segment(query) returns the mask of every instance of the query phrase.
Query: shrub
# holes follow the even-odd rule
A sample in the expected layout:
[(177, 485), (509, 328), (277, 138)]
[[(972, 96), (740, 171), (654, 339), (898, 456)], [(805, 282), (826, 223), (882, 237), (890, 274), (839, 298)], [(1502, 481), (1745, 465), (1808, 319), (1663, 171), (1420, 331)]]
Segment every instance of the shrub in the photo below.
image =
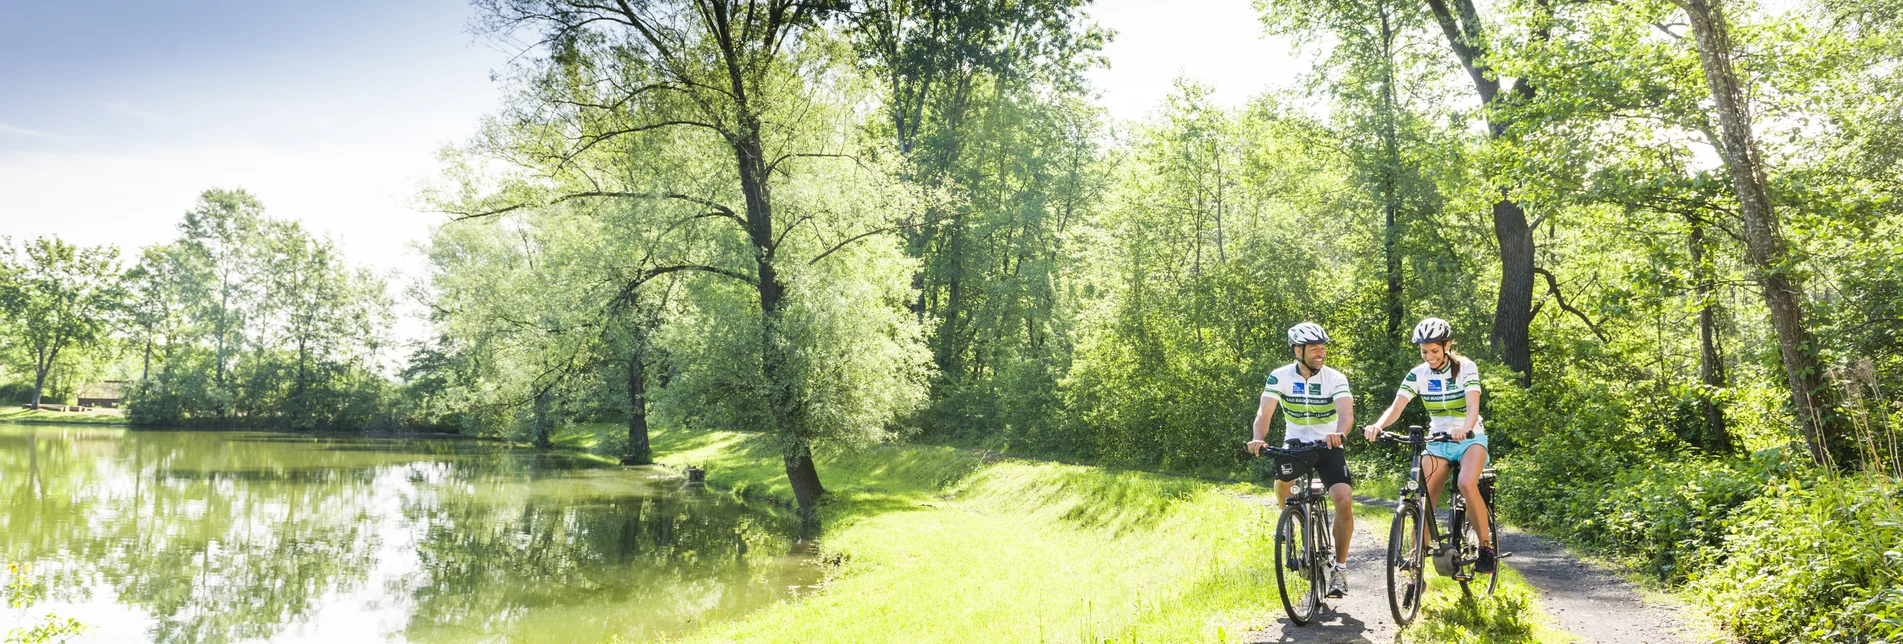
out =
[(1620, 473), (1604, 494), (1595, 517), (1583, 522), (1593, 528), (1581, 536), (1595, 544), (1638, 559), (1647, 572), (1662, 580), (1679, 583), (1704, 566), (1718, 561), (1733, 511), (1763, 492), (1766, 479), (1781, 480), (1793, 474), (1781, 450), (1768, 450), (1748, 459), (1725, 459), (1665, 461)]
[(1703, 574), (1693, 574), (1691, 590), (1725, 626), (1747, 641), (1778, 642), (1874, 642), (1903, 640), (1903, 535), (1903, 497), (1894, 478), (1870, 477), (1795, 479), (1769, 488), (1765, 494), (1739, 507), (1722, 550), (1723, 562)]

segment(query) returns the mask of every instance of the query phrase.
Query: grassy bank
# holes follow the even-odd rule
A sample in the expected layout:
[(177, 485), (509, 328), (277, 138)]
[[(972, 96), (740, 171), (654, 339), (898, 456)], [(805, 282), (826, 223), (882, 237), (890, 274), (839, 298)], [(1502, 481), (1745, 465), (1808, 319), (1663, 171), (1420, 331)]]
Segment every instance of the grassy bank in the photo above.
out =
[[(1270, 626), (1281, 618), (1268, 549), (1271, 527), (1264, 509), (1237, 496), (1264, 492), (1254, 485), (1214, 483), (1164, 475), (1020, 460), (996, 460), (955, 448), (907, 446), (819, 458), (830, 497), (823, 507), (822, 558), (833, 566), (821, 592), (757, 612), (740, 621), (712, 624), (687, 636), (689, 642), (826, 642), (911, 641), (1114, 642), (1236, 641), (1243, 632)], [(659, 461), (672, 466), (696, 465), (707, 469), (709, 485), (785, 506), (791, 496), (776, 458), (760, 452), (741, 434), (656, 431), (652, 437)], [(1553, 641), (1559, 638), (1536, 628), (1532, 592), (1514, 580), (1497, 600), (1463, 605), (1449, 591), (1431, 599), (1426, 618), (1410, 632), (1421, 641)], [(584, 450), (594, 445), (571, 429), (557, 441)], [(1376, 508), (1362, 508), (1363, 516), (1388, 516)]]
[(123, 426), (127, 424), (124, 414), (101, 411), (83, 412), (68, 412), (45, 410), (34, 410), (24, 409), (17, 406), (10, 406), (0, 410), (0, 423), (26, 423), (102, 425)]

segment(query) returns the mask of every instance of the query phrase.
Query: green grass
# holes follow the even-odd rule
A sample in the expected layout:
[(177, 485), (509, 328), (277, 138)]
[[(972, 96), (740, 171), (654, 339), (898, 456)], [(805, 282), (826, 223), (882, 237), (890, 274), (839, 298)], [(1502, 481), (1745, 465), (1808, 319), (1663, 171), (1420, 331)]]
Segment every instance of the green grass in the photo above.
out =
[(1497, 590), (1491, 597), (1476, 599), (1464, 595), (1453, 580), (1430, 575), (1429, 590), (1423, 601), (1421, 617), (1403, 634), (1408, 641), (1443, 643), (1526, 643), (1555, 644), (1575, 641), (1574, 637), (1552, 626), (1538, 607), (1537, 593), (1517, 572), (1503, 566)]
[(99, 411), (87, 412), (65, 412), (45, 410), (33, 410), (23, 409), (18, 406), (8, 406), (0, 409), (0, 423), (46, 423), (69, 424), (108, 425), (123, 426), (127, 424), (124, 415)]
[[(683, 636), (685, 642), (868, 642), (872, 641), (1159, 642), (1235, 641), (1245, 631), (1272, 626), (1281, 616), (1266, 546), (1273, 523), (1266, 510), (1237, 496), (1269, 492), (1245, 483), (1216, 483), (1159, 474), (990, 457), (951, 447), (897, 445), (851, 454), (819, 454), (818, 463), (828, 495), (819, 512), (824, 528), (818, 557), (830, 567), (821, 591), (780, 603), (733, 622), (715, 623)], [(706, 469), (709, 485), (786, 509), (792, 498), (779, 459), (743, 433), (655, 430), (651, 437), (658, 462), (673, 467), (692, 465)], [(1532, 594), (1521, 585), (1508, 609), (1436, 612), (1446, 626), (1419, 625), (1413, 630), (1434, 637), (1505, 638), (1509, 641), (1560, 641), (1535, 624)], [(567, 426), (552, 437), (559, 446), (611, 456), (619, 449), (620, 425)], [(1387, 510), (1357, 506), (1359, 519), (1386, 521)]]

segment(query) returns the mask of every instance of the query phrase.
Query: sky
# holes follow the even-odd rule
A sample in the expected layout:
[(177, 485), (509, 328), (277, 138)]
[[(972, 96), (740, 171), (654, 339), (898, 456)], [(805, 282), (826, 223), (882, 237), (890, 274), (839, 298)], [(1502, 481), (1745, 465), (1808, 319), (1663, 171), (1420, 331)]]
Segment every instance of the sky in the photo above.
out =
[[(513, 50), (468, 32), (472, 11), (466, 0), (283, 2), (185, 0), (161, 3), (109, 0), (81, 3), (0, 0), (0, 234), (16, 240), (55, 235), (78, 245), (114, 244), (133, 257), (137, 248), (176, 239), (178, 220), (207, 188), (244, 188), (259, 197), (272, 217), (291, 219), (334, 240), (351, 261), (388, 274), (396, 295), (423, 269), (414, 248), (443, 217), (416, 209), (418, 190), (438, 172), (437, 150), (473, 136), (482, 116), (499, 108), (503, 89), (491, 77), (506, 67)], [(1089, 75), (1113, 119), (1139, 119), (1159, 104), (1179, 75), (1213, 85), (1216, 101), (1237, 106), (1269, 86), (1290, 83), (1303, 68), (1284, 42), (1265, 38), (1248, 0), (1100, 0), (1088, 11), (1093, 20), (1117, 33), (1104, 52), (1110, 65)], [(395, 329), (399, 340), (422, 337), (424, 324), (407, 316)]]

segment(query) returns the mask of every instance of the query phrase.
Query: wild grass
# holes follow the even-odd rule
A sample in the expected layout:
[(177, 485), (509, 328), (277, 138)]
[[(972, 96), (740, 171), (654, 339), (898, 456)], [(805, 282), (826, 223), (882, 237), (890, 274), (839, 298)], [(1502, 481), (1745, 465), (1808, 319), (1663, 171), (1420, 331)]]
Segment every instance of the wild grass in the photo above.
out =
[(1511, 567), (1503, 567), (1497, 589), (1492, 596), (1481, 598), (1463, 594), (1456, 583), (1449, 579), (1430, 577), (1428, 594), (1423, 598), (1421, 618), (1403, 634), (1408, 641), (1459, 644), (1497, 643), (1502, 644), (1527, 643), (1554, 644), (1573, 641), (1573, 637), (1549, 625), (1538, 608), (1537, 593)]
[(68, 412), (39, 409), (35, 410), (25, 409), (15, 406), (10, 406), (5, 408), (0, 408), (0, 423), (68, 424), (105, 425), (125, 426), (127, 423), (124, 414), (101, 411), (83, 412)]

